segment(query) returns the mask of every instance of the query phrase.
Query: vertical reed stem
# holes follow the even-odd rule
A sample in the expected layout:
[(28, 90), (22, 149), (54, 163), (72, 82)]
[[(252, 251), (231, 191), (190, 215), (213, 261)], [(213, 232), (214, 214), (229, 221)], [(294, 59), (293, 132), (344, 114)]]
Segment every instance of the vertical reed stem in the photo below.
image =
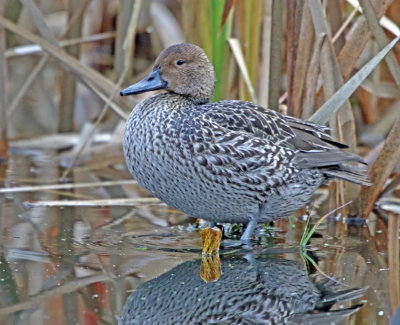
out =
[[(7, 119), (6, 115), (7, 103), (6, 84), (7, 78), (7, 67), (5, 55), (6, 34), (4, 28), (0, 26), (0, 160), (7, 158), (8, 145), (7, 142)], [(6, 0), (0, 0), (0, 16), (4, 16), (5, 10)]]

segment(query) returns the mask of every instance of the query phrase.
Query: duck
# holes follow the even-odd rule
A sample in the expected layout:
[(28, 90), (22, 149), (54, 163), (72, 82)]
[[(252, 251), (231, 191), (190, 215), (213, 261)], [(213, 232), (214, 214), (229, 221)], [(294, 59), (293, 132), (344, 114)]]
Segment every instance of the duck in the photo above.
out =
[(317, 189), (329, 179), (340, 179), (362, 185), (369, 185), (366, 164), (360, 156), (344, 150), (347, 146), (334, 140), (329, 134), (328, 127), (282, 114), (247, 101), (235, 100), (224, 100), (211, 103), (216, 79), (213, 67), (203, 49), (193, 44), (184, 43), (173, 45), (163, 50), (156, 59), (152, 70), (145, 78), (121, 91), (120, 96), (133, 95), (156, 90), (165, 90), (147, 98), (135, 106), (126, 122), (123, 138), (123, 151), (127, 166), (131, 174), (144, 189), (170, 206), (192, 217), (206, 220), (212, 223), (241, 223), (247, 225), (240, 239), (246, 244), (250, 241), (259, 223), (271, 222), (289, 216), (309, 202)]

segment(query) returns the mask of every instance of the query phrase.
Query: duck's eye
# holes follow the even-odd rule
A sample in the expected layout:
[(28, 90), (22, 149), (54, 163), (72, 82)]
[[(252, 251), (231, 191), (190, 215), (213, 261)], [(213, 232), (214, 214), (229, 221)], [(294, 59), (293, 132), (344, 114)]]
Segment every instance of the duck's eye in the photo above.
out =
[(183, 65), (185, 63), (184, 60), (180, 59), (176, 61), (176, 64), (179, 66)]

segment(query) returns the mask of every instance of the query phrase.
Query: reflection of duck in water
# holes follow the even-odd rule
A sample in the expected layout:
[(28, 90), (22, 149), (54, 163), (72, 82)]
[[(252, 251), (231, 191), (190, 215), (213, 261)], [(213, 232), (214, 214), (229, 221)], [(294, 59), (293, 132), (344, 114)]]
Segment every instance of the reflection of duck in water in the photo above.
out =
[(315, 282), (310, 280), (300, 264), (294, 261), (277, 259), (258, 259), (250, 263), (242, 258), (229, 258), (221, 259), (222, 275), (218, 282), (205, 283), (198, 275), (201, 260), (186, 262), (156, 278), (139, 286), (137, 290), (130, 295), (124, 307), (119, 325), (138, 324), (282, 324), (335, 324), (359, 309), (354, 307), (337, 311), (327, 312), (335, 302), (357, 298), (364, 293), (364, 289), (353, 289), (335, 292), (331, 291), (326, 284)]

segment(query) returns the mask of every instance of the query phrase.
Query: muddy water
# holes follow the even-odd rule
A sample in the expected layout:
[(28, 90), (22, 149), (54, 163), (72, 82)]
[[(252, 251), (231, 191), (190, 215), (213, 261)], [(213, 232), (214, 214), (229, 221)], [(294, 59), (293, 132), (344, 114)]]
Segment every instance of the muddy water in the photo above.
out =
[[(351, 225), (332, 219), (322, 225), (308, 247), (308, 260), (297, 248), (305, 225), (302, 220), (281, 221), (264, 233), (252, 249), (239, 247), (235, 239), (225, 240), (217, 265), (218, 280), (207, 284), (199, 275), (202, 265), (200, 235), (192, 220), (163, 204), (149, 200), (132, 207), (102, 205), (91, 207), (74, 206), (32, 207), (27, 202), (86, 200), (134, 197), (150, 197), (136, 184), (100, 187), (86, 187), (69, 190), (35, 190), (0, 194), (0, 324), (117, 324), (122, 315), (123, 324), (154, 324), (219, 323), (230, 324), (236, 322), (260, 324), (267, 321), (323, 324), (329, 321), (346, 324), (387, 324), (396, 307), (393, 303), (393, 276), (388, 267), (386, 225), (379, 223), (366, 225), (362, 223)], [(13, 154), (7, 165), (0, 165), (0, 188), (58, 183), (61, 172), (55, 153), (33, 152), (29, 155)], [(74, 169), (70, 181), (77, 183), (130, 179), (122, 161), (109, 166), (84, 165)]]

